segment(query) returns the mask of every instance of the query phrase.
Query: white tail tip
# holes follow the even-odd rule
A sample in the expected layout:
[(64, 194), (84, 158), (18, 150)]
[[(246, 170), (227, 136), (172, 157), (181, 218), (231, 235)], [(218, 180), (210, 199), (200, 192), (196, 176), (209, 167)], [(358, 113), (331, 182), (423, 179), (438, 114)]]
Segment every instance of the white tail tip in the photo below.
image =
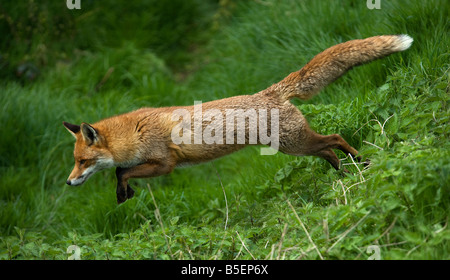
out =
[(412, 44), (414, 40), (413, 39), (413, 38), (406, 34), (401, 34), (403, 35), (397, 35), (398, 41), (397, 47), (398, 51), (403, 51), (409, 48)]

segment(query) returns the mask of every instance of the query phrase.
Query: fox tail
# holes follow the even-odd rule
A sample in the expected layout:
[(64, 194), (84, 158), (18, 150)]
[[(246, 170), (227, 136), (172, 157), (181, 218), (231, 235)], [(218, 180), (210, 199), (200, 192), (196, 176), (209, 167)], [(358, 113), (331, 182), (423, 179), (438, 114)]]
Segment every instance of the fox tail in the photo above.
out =
[(271, 86), (268, 90), (279, 93), (280, 97), (286, 100), (293, 98), (308, 99), (312, 97), (325, 87), (344, 74), (353, 67), (364, 64), (391, 54), (397, 52), (403, 51), (409, 48), (414, 39), (407, 35), (384, 35), (349, 41), (333, 46), (318, 54), (300, 70), (292, 73), (278, 83)]

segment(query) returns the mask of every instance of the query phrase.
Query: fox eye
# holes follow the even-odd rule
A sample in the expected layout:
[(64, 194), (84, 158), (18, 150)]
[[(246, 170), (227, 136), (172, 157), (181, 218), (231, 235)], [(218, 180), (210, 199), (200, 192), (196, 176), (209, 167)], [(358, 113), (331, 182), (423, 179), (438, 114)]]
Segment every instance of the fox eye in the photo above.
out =
[(86, 163), (86, 160), (82, 159), (84, 160), (80, 160), (80, 165), (84, 165), (82, 164)]

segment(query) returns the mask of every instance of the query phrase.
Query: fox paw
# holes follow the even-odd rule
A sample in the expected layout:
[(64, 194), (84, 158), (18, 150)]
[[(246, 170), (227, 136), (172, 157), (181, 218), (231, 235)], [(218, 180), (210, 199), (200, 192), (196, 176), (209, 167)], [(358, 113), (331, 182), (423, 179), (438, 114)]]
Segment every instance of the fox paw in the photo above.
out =
[(129, 184), (127, 187), (127, 199), (131, 199), (134, 195), (135, 192), (130, 186)]
[(128, 199), (131, 199), (134, 195), (135, 191), (129, 186), (131, 185), (127, 185), (127, 188), (118, 188), (116, 193), (117, 197), (117, 203), (120, 204), (124, 202)]
[(126, 194), (121, 194), (117, 193), (117, 204), (120, 204), (126, 201), (127, 199)]

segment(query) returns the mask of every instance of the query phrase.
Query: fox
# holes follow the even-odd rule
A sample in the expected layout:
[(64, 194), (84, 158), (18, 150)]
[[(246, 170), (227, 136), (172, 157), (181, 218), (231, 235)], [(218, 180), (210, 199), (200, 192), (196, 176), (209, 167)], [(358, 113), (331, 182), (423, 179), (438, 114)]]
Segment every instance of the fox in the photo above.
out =
[[(244, 141), (227, 143), (225, 137), (238, 137), (235, 128), (239, 125), (233, 121), (229, 127), (225, 120), (214, 121), (215, 135), (220, 140), (212, 143), (205, 140), (200, 141), (174, 141), (173, 135), (179, 136), (180, 125), (187, 129), (203, 131), (213, 122), (213, 118), (205, 113), (209, 110), (225, 115), (231, 109), (245, 111), (257, 109), (261, 112), (276, 110), (277, 114), (278, 143), (277, 150), (285, 154), (297, 156), (315, 156), (325, 159), (336, 170), (341, 170), (340, 161), (333, 150), (338, 149), (360, 162), (361, 158), (356, 149), (348, 144), (339, 134), (323, 135), (316, 133), (309, 125), (306, 119), (298, 108), (289, 101), (294, 98), (305, 100), (312, 98), (328, 85), (354, 67), (370, 62), (407, 49), (412, 45), (413, 38), (405, 34), (398, 35), (383, 35), (351, 40), (329, 47), (315, 56), (299, 70), (291, 73), (282, 80), (257, 93), (246, 95), (239, 95), (203, 103), (200, 117), (205, 117), (201, 121), (200, 126), (194, 127), (193, 123), (199, 117), (194, 106), (177, 106), (153, 108), (145, 107), (131, 112), (109, 117), (92, 124), (83, 121), (80, 125), (63, 122), (64, 126), (76, 140), (73, 153), (75, 165), (66, 182), (69, 186), (79, 186), (100, 170), (114, 168), (117, 181), (116, 195), (118, 205), (133, 197), (135, 192), (129, 185), (129, 180), (135, 178), (148, 178), (170, 174), (176, 167), (207, 162), (235, 152), (249, 145), (268, 145), (259, 139), (250, 142), (251, 130), (254, 126), (262, 126), (262, 123), (251, 124), (247, 121), (241, 128), (244, 137)], [(187, 113), (186, 118), (173, 118), (177, 109)], [(184, 139), (191, 140), (196, 137), (195, 133), (183, 135)], [(275, 129), (269, 127), (269, 132), (274, 133)], [(270, 122), (275, 117), (270, 117), (265, 122)]]

